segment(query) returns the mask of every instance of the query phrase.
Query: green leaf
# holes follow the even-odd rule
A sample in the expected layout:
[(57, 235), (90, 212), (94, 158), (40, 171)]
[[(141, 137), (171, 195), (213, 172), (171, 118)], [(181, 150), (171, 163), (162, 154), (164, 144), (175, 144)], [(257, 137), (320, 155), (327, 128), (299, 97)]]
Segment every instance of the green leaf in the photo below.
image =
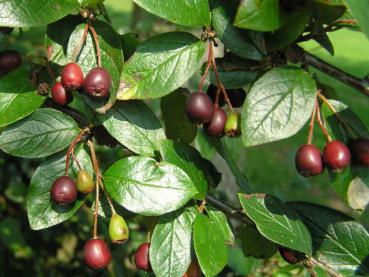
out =
[(118, 92), (117, 98), (122, 100), (135, 99), (159, 98), (166, 95), (183, 85), (189, 79), (199, 70), (205, 51), (205, 43), (191, 34), (183, 32), (169, 32), (151, 38), (139, 45), (135, 53), (125, 65), (122, 77), (125, 83), (125, 87)]
[(163, 140), (160, 144), (160, 152), (162, 156), (164, 161), (168, 162), (177, 166), (183, 170), (190, 177), (192, 181), (199, 193), (195, 198), (200, 200), (204, 199), (207, 192), (208, 185), (207, 180), (205, 175), (204, 164), (203, 159), (198, 151), (193, 147), (183, 143), (169, 140)]
[(259, 31), (271, 31), (275, 30), (279, 28), (283, 25), (283, 20), (280, 14), (279, 4), (278, 0), (242, 0), (238, 9), (234, 23), (235, 26), (237, 27)]
[[(27, 197), (27, 209), (29, 222), (32, 229), (37, 230), (50, 227), (60, 223), (72, 217), (84, 202), (85, 198), (79, 197), (72, 206), (58, 206), (53, 203), (50, 197), (50, 190), (54, 181), (56, 178), (65, 174), (66, 153), (62, 152), (47, 159), (37, 168), (31, 180)], [(83, 169), (88, 171), (91, 175), (93, 174), (91, 161), (87, 152), (81, 147), (76, 150), (76, 157)], [(70, 168), (70, 172), (69, 176), (72, 178), (76, 178), (79, 170), (75, 162), (71, 159)]]
[[(226, 70), (220, 66), (219, 67), (219, 63), (217, 68), (219, 74), (219, 78), (223, 84), (226, 89), (236, 89), (250, 84), (255, 80), (257, 76), (257, 72), (248, 71), (240, 70)], [(210, 82), (215, 85), (217, 85), (217, 83), (213, 70), (210, 70)]]
[(262, 236), (256, 228), (246, 225), (245, 224), (242, 228), (241, 238), (242, 242), (242, 250), (245, 256), (250, 256), (258, 258), (266, 259), (272, 257), (276, 253), (278, 249), (277, 245), (269, 240)]
[(206, 207), (206, 211), (208, 215), (210, 220), (213, 224), (217, 225), (224, 239), (228, 245), (233, 245), (235, 240), (235, 238), (232, 230), (225, 214), (211, 206), (207, 205)]
[(218, 276), (217, 275), (224, 267), (227, 263), (228, 257), (227, 248), (225, 244), (224, 237), (223, 233), (219, 231), (219, 227), (214, 220), (214, 223), (208, 217), (203, 214), (198, 214), (195, 219), (193, 231), (194, 246), (199, 264), (206, 277)]
[(190, 92), (186, 89), (179, 89), (161, 99), (161, 109), (164, 121), (165, 127), (165, 132), (168, 139), (177, 140), (181, 140), (186, 143), (191, 143), (195, 139), (197, 132), (197, 126), (190, 122), (185, 112), (185, 105), (188, 93)]
[[(69, 17), (48, 26), (47, 32), (46, 47), (52, 50), (52, 61), (61, 65), (63, 65), (73, 60), (75, 49), (77, 49), (81, 43), (84, 31), (85, 23), (80, 23), (80, 18)], [(108, 23), (101, 21), (94, 21), (92, 26), (97, 31), (101, 55), (101, 65), (110, 73), (112, 80), (112, 85), (109, 102), (113, 102), (120, 85), (120, 74), (123, 68), (123, 64), (124, 60), (121, 42), (119, 35)], [(91, 32), (88, 33), (86, 40), (78, 56), (76, 61), (80, 66), (86, 76), (89, 70), (97, 66), (96, 47)], [(101, 107), (104, 103), (97, 102), (96, 99), (92, 100), (87, 98), (88, 102), (92, 107), (97, 108)]]
[(134, 33), (125, 33), (127, 34), (120, 35), (121, 42), (123, 50), (124, 55), (124, 59), (127, 60), (133, 55), (136, 50), (136, 49), (140, 43), (139, 36), (138, 34)]
[(317, 89), (314, 80), (305, 71), (294, 68), (287, 67), (285, 68), (275, 68), (266, 73), (258, 80), (253, 85), (243, 107), (241, 123), (243, 142), (245, 146), (252, 146), (287, 138), (295, 134), (303, 127), (310, 117), (315, 103)]
[(178, 209), (187, 203), (198, 192), (191, 180), (185, 172), (176, 166), (163, 162), (158, 162), (151, 158), (137, 156), (133, 156), (119, 161), (115, 163), (105, 172), (104, 177), (105, 185), (108, 192), (115, 201), (129, 210), (135, 213), (148, 216), (155, 216), (171, 212)]
[(312, 249), (311, 237), (308, 230), (297, 213), (287, 205), (274, 196), (261, 194), (253, 194), (249, 195), (239, 194), (239, 198), (244, 211), (251, 220), (254, 221), (258, 230), (263, 236), (272, 241), (283, 246), (311, 255)]
[(118, 102), (108, 111), (106, 115), (99, 115), (99, 119), (110, 134), (122, 144), (132, 151), (141, 155), (148, 156), (155, 156), (159, 149), (159, 141), (165, 138), (164, 132), (159, 121), (155, 115), (144, 102), (135, 100), (136, 101), (125, 101)]
[(322, 31), (321, 33), (316, 35), (313, 39), (326, 50), (327, 50), (327, 52), (333, 56), (334, 56), (334, 47), (331, 41), (326, 32)]
[(23, 66), (6, 75), (1, 78), (0, 87), (0, 127), (2, 127), (13, 123), (29, 115), (42, 105), (46, 98), (38, 95), (37, 90), (32, 85), (29, 79), (29, 71), (27, 66)]
[(306, 8), (303, 8), (299, 10), (290, 14), (286, 17), (286, 21), (282, 27), (278, 30), (272, 33), (269, 33), (266, 38), (267, 40), (267, 49), (273, 50), (280, 49), (289, 45), (295, 41), (303, 33), (305, 28), (309, 21), (310, 17), (310, 9)]
[(178, 0), (174, 3), (167, 0), (163, 1), (151, 0), (135, 0), (133, 1), (144, 9), (153, 14), (177, 24), (192, 27), (201, 27), (210, 25), (210, 14), (208, 0)]
[(362, 225), (354, 221), (349, 217), (339, 212), (329, 208), (317, 205), (306, 203), (289, 203), (302, 217), (310, 232), (312, 234), (314, 255), (321, 261), (327, 264), (332, 268), (345, 276), (369, 275), (369, 267), (368, 263), (369, 249), (369, 234)]
[(192, 226), (197, 212), (196, 208), (185, 208), (160, 217), (160, 219), (155, 228), (151, 238), (150, 252), (149, 255), (151, 265), (156, 276), (161, 277), (161, 276), (182, 277), (191, 263), (191, 250)]
[(231, 21), (232, 21), (235, 15), (237, 6), (239, 2), (238, 0), (229, 0), (225, 2), (221, 0), (217, 0), (212, 2), (212, 24), (216, 32), (217, 36), (231, 52), (245, 59), (260, 60), (264, 57), (263, 44), (264, 40), (262, 34), (244, 30), (234, 27)]
[(351, 13), (355, 18), (363, 31), (369, 39), (369, 2), (364, 0), (359, 1), (355, 0), (345, 0), (345, 1), (349, 8)]
[(315, 20), (315, 24), (319, 25), (320, 24), (329, 24), (340, 18), (345, 14), (346, 10), (346, 6), (342, 5), (338, 5), (329, 3), (323, 0), (316, 0), (312, 1), (312, 14)]
[(77, 135), (80, 130), (74, 120), (69, 116), (59, 111), (53, 109), (43, 108), (38, 110), (30, 116), (10, 126), (3, 131), (0, 136), (0, 149), (5, 152), (14, 156), (29, 158), (36, 158), (48, 156), (57, 152), (67, 147)]
[(39, 1), (19, 0), (2, 0), (0, 3), (0, 26), (17, 27), (31, 27), (48, 24), (64, 17), (69, 14), (78, 14), (80, 9), (78, 1), (74, 0), (57, 0)]

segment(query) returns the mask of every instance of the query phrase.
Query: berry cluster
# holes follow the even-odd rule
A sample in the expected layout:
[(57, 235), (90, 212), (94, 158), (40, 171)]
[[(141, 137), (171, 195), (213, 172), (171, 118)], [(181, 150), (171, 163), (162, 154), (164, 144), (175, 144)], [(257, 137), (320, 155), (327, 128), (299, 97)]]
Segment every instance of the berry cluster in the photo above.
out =
[[(191, 94), (187, 100), (186, 105), (186, 113), (190, 121), (197, 124), (203, 124), (204, 132), (210, 136), (217, 137), (221, 137), (224, 135), (231, 137), (235, 137), (240, 135), (240, 115), (236, 112), (232, 111), (228, 116), (226, 113), (221, 107), (225, 105), (226, 101), (225, 97), (216, 86), (211, 84), (208, 88), (207, 93), (197, 92)], [(242, 106), (247, 95), (243, 89), (235, 89), (233, 90), (228, 90), (227, 93), (228, 100), (231, 106), (236, 108)]]
[(75, 63), (68, 63), (64, 68), (61, 74), (61, 82), (56, 82), (51, 89), (51, 94), (54, 102), (60, 105), (66, 105), (70, 103), (73, 99), (72, 94), (73, 91), (84, 91), (88, 95), (97, 98), (104, 98), (108, 97), (110, 92), (111, 86), (111, 79), (110, 75), (107, 70), (102, 67), (96, 67), (90, 70), (84, 78), (83, 73), (79, 65)]
[(0, 52), (0, 77), (14, 70), (19, 67), (22, 63), (22, 61), (21, 57), (19, 53), (13, 50), (5, 50)]
[[(146, 272), (151, 272), (152, 270), (150, 263), (149, 257), (150, 243), (142, 243), (137, 249), (134, 256), (134, 261), (137, 268)], [(183, 277), (200, 277), (201, 275), (201, 270), (197, 261), (192, 261), (189, 267)]]

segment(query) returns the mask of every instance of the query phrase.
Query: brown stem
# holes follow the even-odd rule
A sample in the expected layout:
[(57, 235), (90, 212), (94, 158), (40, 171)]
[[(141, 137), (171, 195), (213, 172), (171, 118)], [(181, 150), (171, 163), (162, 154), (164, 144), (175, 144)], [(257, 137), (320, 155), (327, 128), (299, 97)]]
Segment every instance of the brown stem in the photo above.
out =
[(215, 108), (218, 108), (219, 106), (219, 99), (221, 90), (218, 86), (216, 93), (215, 100), (215, 105), (214, 103)]
[(98, 67), (101, 67), (101, 54), (99, 42), (98, 36), (93, 26), (92, 27), (91, 23), (89, 27), (93, 37), (95, 44), (96, 48), (96, 52), (97, 60)]
[(104, 193), (106, 197), (112, 213), (112, 215), (118, 214), (117, 213), (115, 209), (111, 199), (106, 190), (102, 181), (102, 178), (99, 179), (100, 186)]
[(77, 165), (77, 166), (80, 171), (82, 170), (82, 168), (78, 160), (75, 155), (74, 148), (73, 148), (71, 152), (72, 157), (74, 161)]
[(95, 204), (94, 213), (93, 234), (93, 238), (96, 239), (97, 237), (98, 214), (98, 210), (100, 198), (99, 191), (99, 179), (100, 173), (95, 151), (93, 142), (89, 139), (87, 143), (90, 149), (91, 157), (96, 178), (95, 181)]
[(319, 260), (317, 260), (312, 257), (310, 257), (309, 260), (312, 264), (312, 265), (321, 267), (323, 269), (331, 276), (334, 277), (342, 277), (344, 276), (334, 270), (329, 266), (323, 262)]
[(332, 140), (326, 128), (325, 127), (321, 118), (321, 113), (320, 108), (318, 103), (317, 101), (315, 105), (316, 107), (316, 112), (317, 116), (316, 118), (319, 125), (319, 126), (324, 134), (328, 142), (331, 142)]
[[(65, 173), (66, 177), (68, 174), (70, 159), (70, 157), (71, 153), (74, 157), (74, 148), (77, 143), (81, 141), (84, 135), (90, 133), (90, 129), (89, 128), (85, 128), (80, 131), (80, 132), (71, 143), (69, 147), (68, 148), (66, 155), (66, 166)], [(80, 169), (80, 166), (77, 162), (77, 164), (79, 167)]]
[(210, 50), (211, 54), (211, 60), (212, 66), (216, 80), (218, 86), (223, 94), (225, 100), (231, 111), (232, 112), (233, 112), (233, 108), (228, 97), (228, 95), (225, 88), (220, 79), (219, 72), (218, 73), (216, 62), (213, 53), (213, 41), (208, 42), (211, 44)]
[(72, 57), (72, 61), (75, 63), (84, 43), (86, 43), (85, 42), (87, 38), (88, 33), (89, 23), (86, 23), (84, 27), (84, 31), (81, 42), (78, 45), (74, 50)]
[(312, 55), (305, 51), (305, 63), (310, 66), (312, 66), (318, 69), (324, 73), (342, 82), (347, 85), (352, 87), (356, 89), (366, 96), (369, 96), (369, 80), (365, 78), (363, 79), (358, 78), (328, 63), (317, 57)]
[(208, 54), (207, 65), (204, 74), (203, 74), (199, 83), (198, 91), (201, 92), (202, 92), (205, 81), (207, 76), (209, 72), (209, 70), (211, 66), (211, 55), (212, 51), (211, 50), (212, 46), (210, 40), (208, 43)]
[(353, 137), (353, 138), (357, 138), (356, 133), (352, 127), (342, 118), (333, 106), (326, 97), (322, 94), (321, 93), (319, 89), (318, 92), (318, 96), (328, 107), (334, 114), (337, 119), (346, 129)]
[(310, 121), (309, 126), (308, 136), (307, 140), (307, 144), (311, 145), (310, 144), (312, 143), (314, 127), (314, 123), (316, 115), (316, 104), (314, 104), (314, 106)]

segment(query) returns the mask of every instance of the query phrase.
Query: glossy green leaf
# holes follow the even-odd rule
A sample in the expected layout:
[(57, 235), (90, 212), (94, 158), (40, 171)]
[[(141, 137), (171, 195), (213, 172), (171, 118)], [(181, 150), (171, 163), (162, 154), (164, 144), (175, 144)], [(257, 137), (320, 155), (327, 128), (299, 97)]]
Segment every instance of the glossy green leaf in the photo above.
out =
[(159, 98), (168, 94), (181, 86), (199, 70), (205, 51), (205, 43), (191, 34), (183, 32), (169, 32), (150, 38), (137, 47), (136, 52), (126, 64), (124, 67), (122, 78), (125, 83), (125, 87), (119, 90), (117, 98), (122, 100), (133, 99)]
[[(240, 88), (244, 86), (249, 85), (255, 80), (257, 76), (257, 72), (248, 71), (240, 70), (230, 70), (228, 71), (222, 68), (223, 67), (218, 67), (219, 78), (223, 84), (226, 89), (235, 89)], [(214, 74), (212, 70), (210, 72), (210, 82), (215, 85), (217, 85), (217, 82)]]
[[(84, 198), (79, 197), (73, 205), (69, 206), (58, 206), (53, 203), (50, 196), (50, 190), (54, 181), (56, 178), (65, 174), (65, 157), (66, 153), (62, 152), (47, 159), (37, 168), (31, 180), (27, 197), (27, 209), (29, 222), (32, 229), (37, 230), (50, 227), (60, 223), (72, 217), (84, 202)], [(76, 157), (83, 169), (88, 171), (91, 175), (93, 174), (91, 161), (87, 152), (81, 147), (76, 150)], [(69, 176), (75, 179), (78, 173), (78, 168), (75, 162), (71, 160)]]
[(165, 161), (175, 165), (182, 169), (189, 176), (199, 192), (196, 196), (197, 199), (204, 199), (208, 188), (208, 184), (205, 173), (203, 159), (198, 151), (193, 147), (183, 143), (169, 140), (163, 140), (160, 144), (160, 152), (163, 159)]
[(227, 263), (228, 257), (227, 248), (225, 244), (223, 232), (222, 234), (219, 229), (215, 221), (213, 223), (208, 217), (203, 214), (198, 214), (195, 219), (193, 231), (194, 246), (199, 264), (206, 277), (218, 276), (217, 275), (224, 267)]
[(139, 35), (135, 33), (127, 33), (120, 36), (122, 46), (124, 55), (124, 59), (127, 60), (133, 55), (136, 50), (137, 46), (140, 44)]
[(35, 158), (48, 156), (57, 152), (67, 147), (77, 135), (79, 131), (79, 129), (75, 121), (69, 116), (57, 110), (46, 108), (39, 109), (30, 116), (10, 126), (3, 131), (0, 136), (0, 148), (1, 150), (14, 156), (30, 158)]
[(259, 31), (272, 31), (277, 29), (281, 27), (283, 23), (280, 12), (279, 4), (279, 0), (242, 0), (239, 7), (235, 18), (234, 25), (241, 28), (254, 30)]
[(186, 204), (198, 192), (191, 180), (185, 172), (177, 166), (163, 162), (158, 162), (151, 158), (137, 156), (133, 156), (128, 158), (120, 160), (112, 165), (104, 174), (104, 180), (107, 191), (115, 201), (127, 209), (135, 213), (148, 216), (155, 216), (164, 214), (178, 209)]
[(242, 228), (241, 238), (242, 242), (242, 250), (245, 256), (250, 256), (258, 258), (266, 259), (271, 257), (277, 252), (278, 248), (276, 244), (262, 236), (258, 230), (254, 227), (245, 224)]
[(249, 218), (254, 221), (258, 230), (263, 236), (272, 241), (285, 247), (299, 251), (310, 255), (312, 251), (312, 245), (310, 233), (297, 213), (287, 205), (274, 196), (262, 194), (253, 194), (249, 195), (239, 194), (239, 198), (244, 211)]
[(254, 33), (250, 31), (247, 31), (234, 27), (232, 21), (235, 15), (239, 0), (229, 0), (227, 1), (217, 0), (212, 2), (212, 24), (216, 32), (217, 36), (231, 52), (245, 59), (260, 60), (263, 58), (264, 54), (262, 42), (264, 42), (262, 33)]
[(74, 0), (56, 0), (40, 1), (18, 0), (2, 0), (0, 3), (0, 26), (19, 27), (30, 27), (48, 24), (64, 17), (69, 14), (78, 14), (80, 9), (78, 1)]
[(174, 3), (169, 0), (132, 0), (137, 4), (149, 12), (153, 14), (177, 24), (192, 27), (201, 27), (210, 25), (210, 14), (208, 0), (176, 0), (174, 9), (173, 5)]
[(99, 115), (99, 119), (110, 134), (122, 144), (132, 151), (145, 156), (155, 156), (158, 151), (160, 139), (161, 140), (165, 138), (164, 132), (159, 121), (155, 115), (145, 103), (141, 101), (136, 100), (132, 101), (117, 102), (107, 113), (106, 115)]
[(0, 89), (0, 127), (2, 127), (13, 123), (29, 115), (42, 105), (46, 98), (39, 95), (38, 96), (37, 89), (33, 87), (29, 79), (29, 72), (28, 67), (24, 66), (20, 68), (2, 77), (1, 76)]
[(280, 49), (289, 45), (295, 41), (303, 32), (310, 19), (310, 9), (304, 8), (290, 14), (286, 17), (286, 21), (282, 27), (276, 31), (268, 34), (266, 38), (267, 40), (267, 48), (273, 50)]
[(197, 212), (196, 208), (184, 208), (169, 214), (161, 216), (153, 232), (151, 239), (150, 253), (149, 254), (151, 266), (156, 276), (161, 277), (161, 276), (182, 277), (191, 263), (191, 250), (192, 226)]
[(317, 205), (306, 203), (289, 203), (302, 217), (309, 230), (312, 235), (314, 256), (345, 276), (365, 276), (369, 275), (369, 267), (368, 263), (369, 249), (369, 233), (364, 227), (347, 216), (339, 212), (329, 208)]
[(364, 0), (345, 0), (345, 1), (349, 8), (351, 13), (355, 18), (363, 31), (369, 39), (369, 2)]
[(235, 238), (233, 232), (225, 214), (211, 206), (207, 205), (209, 206), (206, 206), (206, 211), (212, 224), (213, 224), (217, 225), (219, 229), (222, 234), (224, 239), (228, 245), (233, 245), (234, 243)]
[(195, 139), (197, 132), (197, 125), (190, 122), (185, 112), (185, 106), (187, 97), (190, 92), (186, 89), (179, 89), (161, 99), (161, 109), (165, 126), (165, 132), (168, 139), (176, 140), (180, 140), (186, 143), (191, 143)]
[(295, 134), (303, 127), (310, 117), (315, 103), (317, 89), (314, 80), (305, 71), (295, 68), (288, 67), (284, 68), (276, 68), (269, 71), (256, 81), (252, 87), (243, 107), (241, 123), (243, 142), (245, 146), (252, 146), (279, 140), (290, 137)]

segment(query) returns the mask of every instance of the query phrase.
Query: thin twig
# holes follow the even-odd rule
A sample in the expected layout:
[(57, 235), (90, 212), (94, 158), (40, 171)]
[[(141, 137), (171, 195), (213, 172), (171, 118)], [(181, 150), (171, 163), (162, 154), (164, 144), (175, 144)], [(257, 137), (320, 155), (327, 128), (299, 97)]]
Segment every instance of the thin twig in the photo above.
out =
[(98, 163), (96, 156), (96, 155), (93, 142), (90, 140), (89, 139), (87, 143), (90, 149), (91, 157), (95, 173), (96, 178), (95, 181), (95, 206), (94, 213), (93, 234), (93, 238), (96, 239), (97, 237), (98, 214), (98, 210), (100, 198), (99, 191), (99, 181), (98, 177), (100, 174)]
[(315, 105), (316, 107), (316, 112), (317, 116), (316, 118), (319, 125), (319, 126), (324, 134), (328, 142), (331, 142), (332, 140), (332, 139), (329, 134), (323, 123), (321, 116), (320, 108), (318, 103), (317, 101)]
[(81, 42), (78, 45), (74, 50), (73, 53), (72, 57), (72, 61), (75, 63), (85, 41), (86, 41), (88, 33), (89, 23), (86, 23), (84, 27), (84, 31)]
[(201, 79), (199, 83), (198, 91), (201, 92), (202, 92), (205, 81), (212, 63), (211, 62), (211, 50), (212, 46), (210, 40), (208, 43), (208, 54), (207, 65), (203, 75), (202, 75)]
[(323, 262), (319, 260), (317, 260), (312, 257), (310, 257), (309, 260), (313, 265), (318, 266), (325, 270), (330, 276), (335, 277), (343, 277), (343, 275), (339, 273), (334, 270), (329, 266)]
[[(75, 147), (77, 143), (79, 143), (82, 139), (84, 135), (90, 133), (90, 129), (89, 128), (85, 128), (80, 131), (80, 132), (71, 143), (69, 147), (68, 148), (66, 155), (66, 162), (65, 175), (68, 175), (69, 166), (70, 160), (70, 156), (71, 154), (74, 155), (73, 150), (74, 152), (74, 147)], [(77, 164), (79, 167), (80, 169), (80, 166), (77, 162)]]
[(325, 96), (319, 91), (318, 92), (318, 96), (328, 107), (333, 113), (334, 115), (337, 119), (346, 129), (353, 137), (354, 138), (356, 138), (356, 133), (354, 129), (349, 125), (347, 121), (342, 118), (333, 106)]
[(115, 209), (111, 199), (110, 198), (110, 197), (107, 192), (102, 181), (102, 178), (99, 178), (99, 180), (100, 186), (104, 193), (106, 197), (112, 213), (112, 215), (118, 214), (117, 213)]
[(307, 144), (311, 144), (313, 139), (314, 123), (316, 115), (316, 104), (315, 102), (314, 106), (310, 121), (309, 126), (308, 136), (307, 140)]
[(89, 27), (93, 37), (95, 43), (96, 49), (97, 63), (98, 67), (101, 67), (101, 54), (99, 42), (98, 36), (93, 26), (90, 23)]

